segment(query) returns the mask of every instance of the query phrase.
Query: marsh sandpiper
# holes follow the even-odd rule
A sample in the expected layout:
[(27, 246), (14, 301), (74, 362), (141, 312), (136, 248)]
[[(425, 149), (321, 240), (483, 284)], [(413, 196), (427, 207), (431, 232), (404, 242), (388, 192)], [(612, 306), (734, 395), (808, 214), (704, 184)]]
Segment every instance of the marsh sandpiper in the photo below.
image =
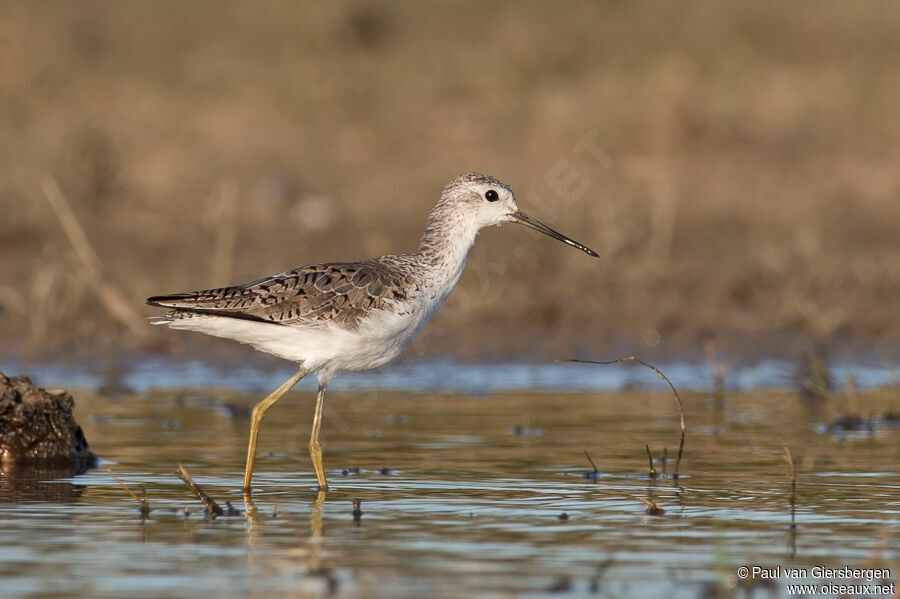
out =
[(328, 489), (319, 440), (326, 387), (338, 372), (373, 369), (384, 364), (400, 354), (436, 312), (460, 279), (468, 252), (481, 228), (511, 222), (522, 224), (597, 257), (593, 250), (563, 235), (519, 210), (511, 187), (490, 176), (470, 171), (449, 182), (429, 216), (427, 226), (418, 251), (354, 262), (326, 263), (301, 267), (242, 285), (153, 297), (147, 303), (172, 310), (152, 322), (239, 341), (267, 353), (299, 364), (299, 371), (253, 408), (243, 487), (245, 495), (249, 496), (259, 427), (268, 409), (303, 377), (313, 373), (319, 382), (309, 446), (309, 451), (321, 493)]

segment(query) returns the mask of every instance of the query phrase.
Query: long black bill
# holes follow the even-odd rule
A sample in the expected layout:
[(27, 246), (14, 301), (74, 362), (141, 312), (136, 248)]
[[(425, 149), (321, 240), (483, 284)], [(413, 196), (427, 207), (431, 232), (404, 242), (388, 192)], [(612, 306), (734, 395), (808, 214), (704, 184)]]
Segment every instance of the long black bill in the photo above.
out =
[(517, 211), (514, 215), (515, 221), (565, 243), (571, 246), (581, 250), (591, 256), (596, 257), (600, 257), (596, 252), (584, 245), (558, 232), (534, 218), (526, 214), (521, 211)]

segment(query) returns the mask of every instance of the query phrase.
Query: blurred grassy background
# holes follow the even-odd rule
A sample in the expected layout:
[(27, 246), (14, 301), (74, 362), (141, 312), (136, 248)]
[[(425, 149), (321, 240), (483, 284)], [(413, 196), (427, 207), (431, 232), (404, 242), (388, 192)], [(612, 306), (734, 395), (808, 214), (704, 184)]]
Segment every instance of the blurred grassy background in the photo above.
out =
[[(804, 339), (829, 343), (847, 340), (896, 345), (900, 338), (900, 187), (897, 175), (900, 158), (900, 5), (891, 2), (847, 3), (834, 0), (811, 4), (772, 2), (395, 2), (363, 3), (1, 2), (0, 28), (0, 332), (10, 348), (40, 355), (59, 350), (134, 347), (136, 334), (102, 304), (41, 188), (42, 176), (55, 179), (98, 254), (104, 280), (119, 288), (137, 317), (152, 314), (142, 299), (152, 295), (243, 282), (299, 265), (415, 250), (428, 212), (446, 181), (469, 169), (491, 173), (514, 186), (521, 207), (601, 253), (600, 261), (511, 225), (481, 235), (460, 285), (413, 351), (559, 356), (562, 351), (633, 344), (675, 348), (696, 347), (698, 337), (712, 333), (725, 340)], [(184, 336), (148, 328), (138, 347)], [(564, 192), (553, 180), (572, 173), (579, 193)], [(577, 152), (587, 135), (603, 153)]]

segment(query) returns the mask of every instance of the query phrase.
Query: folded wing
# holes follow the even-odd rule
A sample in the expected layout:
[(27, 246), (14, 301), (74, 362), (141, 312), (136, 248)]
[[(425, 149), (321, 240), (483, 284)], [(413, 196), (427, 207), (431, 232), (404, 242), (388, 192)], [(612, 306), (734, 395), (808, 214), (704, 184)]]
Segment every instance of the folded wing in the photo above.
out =
[(266, 322), (274, 324), (313, 326), (331, 323), (353, 329), (367, 313), (405, 299), (410, 285), (402, 271), (382, 262), (372, 261), (321, 264), (298, 268), (243, 285), (147, 298), (147, 304), (172, 309), (164, 318), (168, 320), (210, 315)]

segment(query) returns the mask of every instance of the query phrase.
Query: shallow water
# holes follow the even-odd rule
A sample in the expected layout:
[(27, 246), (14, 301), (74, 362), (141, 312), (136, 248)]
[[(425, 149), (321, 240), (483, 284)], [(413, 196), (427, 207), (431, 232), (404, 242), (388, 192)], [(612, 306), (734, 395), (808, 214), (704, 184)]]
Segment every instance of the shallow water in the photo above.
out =
[[(204, 521), (202, 505), (172, 471), (181, 462), (212, 498), (246, 510), (240, 490), (251, 397), (234, 392), (159, 392), (113, 398), (79, 395), (77, 414), (94, 449), (134, 493), (146, 489), (152, 513), (142, 521), (137, 504), (103, 468), (50, 481), (52, 473), (7, 472), (0, 486), (0, 593), (3, 597), (360, 596), (391, 597), (507, 597), (551, 594), (668, 597), (743, 596), (736, 574), (740, 566), (822, 566), (887, 567), (895, 581), (900, 553), (886, 535), (896, 534), (900, 509), (900, 430), (885, 425), (866, 432), (832, 433), (823, 425), (836, 415), (789, 392), (734, 393), (717, 403), (707, 394), (686, 394), (687, 441), (680, 479), (649, 479), (645, 442), (658, 457), (665, 446), (673, 457), (678, 443), (678, 420), (672, 397), (664, 391), (581, 393), (505, 393), (471, 396), (394, 391), (334, 392), (328, 398), (323, 438), (331, 492), (319, 507), (306, 447), (313, 400), (311, 392), (294, 391), (273, 408), (263, 426), (254, 484), (255, 514)], [(789, 445), (798, 468), (796, 532), (792, 532), (784, 446)], [(854, 409), (867, 415), (890, 410), (893, 391), (859, 394)], [(786, 595), (788, 579), (781, 576), (772, 588), (760, 586), (753, 596)], [(650, 517), (641, 498), (656, 501), (666, 514)], [(588, 479), (587, 449), (601, 474)], [(361, 499), (362, 519), (354, 523), (352, 499)]]
[[(335, 391), (406, 391), (456, 393), (474, 395), (507, 391), (607, 391), (648, 386), (653, 389), (660, 384), (654, 374), (632, 362), (613, 366), (601, 367), (564, 361), (544, 363), (500, 362), (461, 363), (451, 360), (414, 360), (369, 371), (342, 373), (328, 388)], [(287, 365), (275, 371), (256, 364), (217, 366), (198, 360), (157, 357), (143, 357), (114, 367), (99, 365), (22, 364), (6, 360), (3, 370), (9, 375), (27, 371), (44, 386), (82, 387), (95, 390), (104, 387), (127, 388), (139, 393), (162, 389), (222, 387), (252, 393), (266, 393), (291, 376), (295, 370)], [(760, 360), (742, 364), (727, 364), (726, 384), (730, 390), (787, 389), (797, 387), (797, 365), (783, 360)], [(900, 384), (900, 374), (891, 360), (854, 355), (849, 360), (830, 360), (829, 369), (834, 381), (841, 384), (852, 378), (855, 387), (866, 389)], [(712, 390), (715, 385), (705, 360), (677, 360), (652, 361), (682, 389)], [(316, 384), (314, 377), (307, 377), (295, 387), (314, 391)]]

